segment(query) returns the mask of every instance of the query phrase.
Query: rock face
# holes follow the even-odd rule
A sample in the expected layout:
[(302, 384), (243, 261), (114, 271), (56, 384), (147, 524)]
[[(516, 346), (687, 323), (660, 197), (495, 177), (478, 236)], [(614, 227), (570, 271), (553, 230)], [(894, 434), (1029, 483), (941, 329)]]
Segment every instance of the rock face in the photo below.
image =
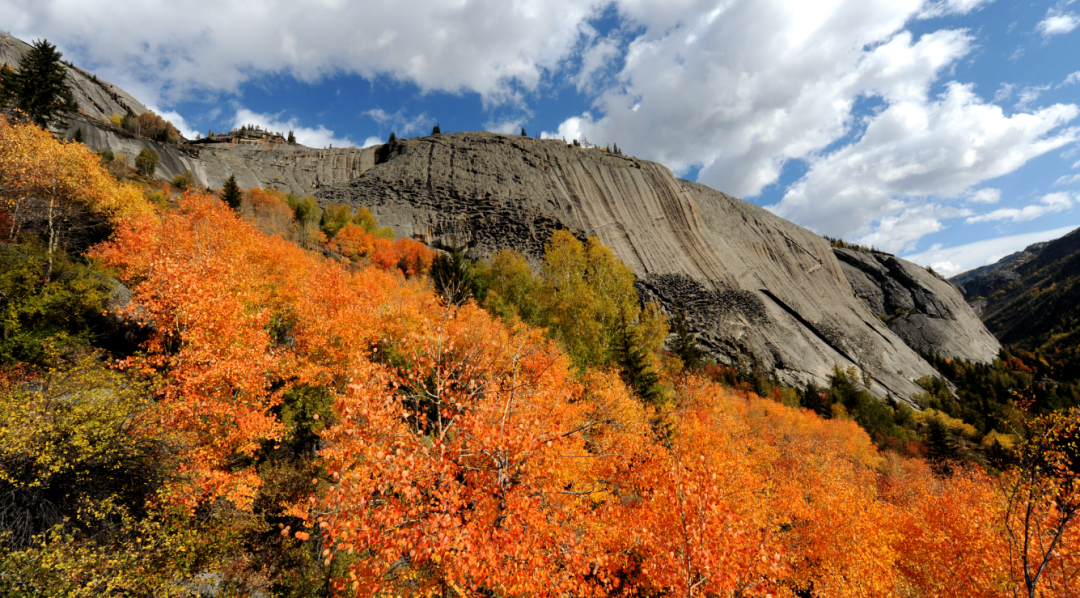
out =
[(1000, 351), (1000, 344), (981, 322), (967, 304), (959, 291), (943, 279), (914, 264), (888, 254), (855, 251), (850, 249), (834, 248), (834, 252), (848, 281), (856, 294), (867, 306), (874, 315), (885, 321), (889, 328), (906, 343), (919, 351), (976, 362), (991, 363)]
[(709, 353), (724, 363), (758, 363), (789, 384), (824, 383), (835, 365), (856, 367), (873, 376), (872, 392), (907, 399), (920, 390), (911, 380), (936, 373), (856, 296), (829, 244), (824, 239), (767, 211), (704, 186), (675, 178), (666, 168), (654, 163), (566, 145), (562, 142), (482, 133), (461, 133), (401, 141), (378, 148), (373, 167), (354, 180), (317, 191), (321, 201), (369, 207), (381, 223), (392, 225), (397, 233), (437, 246), (463, 244), (472, 258), (485, 257), (503, 247), (515, 248), (537, 265), (552, 231), (563, 227), (580, 236), (596, 236), (635, 272), (645, 298), (658, 300), (669, 312), (682, 307)]
[(374, 165), (375, 148), (360, 149), (352, 148), (321, 150), (283, 143), (249, 142), (214, 144), (163, 144), (132, 135), (120, 129), (92, 119), (78, 116), (72, 118), (66, 137), (71, 138), (77, 128), (83, 130), (83, 143), (95, 150), (106, 150), (127, 155), (130, 163), (143, 148), (154, 149), (161, 158), (155, 174), (160, 178), (168, 179), (191, 170), (197, 184), (219, 189), (230, 175), (235, 175), (241, 188), (271, 187), (303, 196), (324, 187), (352, 180)]
[[(146, 107), (125, 91), (75, 66), (68, 64), (67, 79), (82, 113), (89, 117), (106, 120), (114, 113), (121, 115), (131, 112), (137, 115), (147, 111)], [(22, 57), (32, 46), (16, 38), (0, 33), (0, 66), (5, 64), (16, 67), (21, 63)]]

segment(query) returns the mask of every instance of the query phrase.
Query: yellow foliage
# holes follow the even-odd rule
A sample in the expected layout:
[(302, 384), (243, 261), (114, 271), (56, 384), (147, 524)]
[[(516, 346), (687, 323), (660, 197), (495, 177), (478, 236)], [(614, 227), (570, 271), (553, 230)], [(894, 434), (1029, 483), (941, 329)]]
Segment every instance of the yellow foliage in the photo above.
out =
[(953, 418), (947, 414), (938, 410), (928, 408), (921, 412), (916, 412), (914, 415), (915, 420), (920, 423), (926, 422), (930, 419), (938, 420), (947, 429), (958, 435), (971, 439), (976, 439), (979, 435), (978, 431), (970, 424), (966, 423), (959, 419)]

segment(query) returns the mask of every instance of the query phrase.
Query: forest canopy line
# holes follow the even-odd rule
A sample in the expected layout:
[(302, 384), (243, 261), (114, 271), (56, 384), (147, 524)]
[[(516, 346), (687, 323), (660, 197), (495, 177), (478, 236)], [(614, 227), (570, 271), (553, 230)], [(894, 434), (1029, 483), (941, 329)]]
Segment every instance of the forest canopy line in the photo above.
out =
[[(0, 593), (13, 596), (186, 595), (212, 589), (220, 595), (463, 596), (643, 595), (786, 596), (1057, 596), (1077, 593), (1080, 493), (1072, 460), (1078, 413), (1064, 410), (1018, 421), (1016, 449), (1004, 471), (954, 464), (950, 468), (878, 448), (858, 422), (829, 407), (830, 417), (721, 385), (681, 365), (661, 348), (668, 329), (662, 315), (635, 300), (624, 267), (599, 242), (555, 235), (538, 277), (510, 252), (481, 265), (458, 261), (380, 228), (370, 212), (346, 210), (267, 190), (240, 190), (239, 206), (192, 184), (183, 193), (27, 124), (0, 121), (0, 248), (20, 276), (2, 276), (4, 344), (0, 399)], [(68, 228), (94, 217), (101, 223), (93, 236)], [(469, 295), (448, 300), (446, 282), (467, 285)], [(94, 319), (105, 309), (115, 330)], [(107, 344), (110, 334), (138, 345)], [(50, 219), (59, 209), (79, 218)]]

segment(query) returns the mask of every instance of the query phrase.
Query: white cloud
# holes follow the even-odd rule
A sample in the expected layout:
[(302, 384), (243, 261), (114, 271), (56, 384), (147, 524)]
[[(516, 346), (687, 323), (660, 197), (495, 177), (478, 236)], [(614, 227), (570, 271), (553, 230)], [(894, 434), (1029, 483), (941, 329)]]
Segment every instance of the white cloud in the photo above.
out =
[(1028, 105), (1036, 101), (1041, 96), (1043, 92), (1049, 90), (1052, 86), (1048, 84), (1043, 86), (1029, 86), (1020, 91), (1017, 103), (1015, 104), (1015, 108), (1021, 110), (1026, 109)]
[(992, 1), (993, 0), (940, 0), (935, 2), (931, 2), (925, 6), (919, 15), (920, 18), (930, 18), (949, 15), (960, 14), (966, 14)]
[[(339, 0), (223, 0), (197, 3), (156, 0), (124, 3), (122, 8), (99, 0), (0, 0), (0, 16), (17, 35), (35, 35), (62, 41), (66, 56), (132, 92), (150, 92), (171, 100), (193, 88), (232, 91), (251, 77), (266, 73), (285, 73), (308, 82), (334, 73), (354, 73), (368, 78), (383, 75), (417, 84), (423, 91), (476, 92), (492, 103), (514, 98), (514, 85), (535, 90), (545, 72), (554, 69), (577, 48), (588, 19), (609, 0), (477, 0), (453, 2), (434, 0), (398, 0), (394, 2), (347, 2)], [(158, 102), (157, 95), (146, 95), (144, 100)]]
[(241, 109), (236, 112), (234, 119), (234, 126), (253, 125), (258, 125), (264, 130), (286, 134), (289, 130), (293, 131), (298, 143), (312, 148), (322, 148), (330, 146), (345, 147), (355, 146), (348, 138), (338, 138), (332, 131), (321, 125), (314, 128), (301, 126), (296, 118), (282, 120), (279, 115), (270, 115), (257, 113), (247, 109)]
[(977, 203), (997, 203), (1001, 197), (1001, 190), (994, 188), (984, 188), (973, 192), (967, 197), (967, 201)]
[(172, 123), (183, 136), (188, 139), (195, 139), (198, 134), (186, 121), (183, 116), (174, 111), (163, 111), (153, 107), (148, 106), (148, 108), (166, 120)]
[(994, 96), (993, 101), (996, 103), (1000, 103), (1009, 99), (1015, 91), (1017, 85), (1009, 83), (1002, 83)]
[(1058, 87), (1066, 86), (1080, 82), (1080, 71), (1076, 71), (1068, 75)]
[(434, 125), (435, 121), (425, 113), (410, 117), (405, 114), (404, 110), (400, 110), (395, 113), (391, 114), (382, 109), (372, 109), (363, 113), (370, 117), (381, 125), (390, 127), (397, 135), (408, 136), (418, 132), (426, 132), (425, 130)]
[(964, 221), (969, 224), (984, 222), (1009, 220), (1015, 222), (1029, 221), (1051, 213), (1062, 212), (1072, 207), (1074, 198), (1071, 194), (1064, 192), (1057, 192), (1046, 195), (1039, 199), (1037, 203), (1020, 208), (1003, 208), (984, 214), (969, 217)]
[(361, 147), (365, 148), (383, 144), (385, 142), (376, 136), (371, 136), (366, 139)]
[(621, 52), (617, 41), (609, 37), (597, 41), (582, 53), (582, 65), (580, 71), (572, 80), (578, 91), (592, 93), (597, 90), (598, 76), (602, 74), (609, 68), (610, 64)]
[(1058, 186), (1071, 185), (1080, 182), (1080, 174), (1076, 175), (1068, 175), (1062, 176), (1057, 179), (1054, 184)]
[(1049, 9), (1046, 17), (1037, 24), (1036, 29), (1046, 38), (1055, 35), (1065, 34), (1070, 32), (1080, 25), (1080, 17), (1071, 12), (1063, 12), (1057, 9)]
[[(929, 196), (958, 196), (976, 184), (1014, 171), (1031, 159), (1079, 138), (1077, 130), (1071, 129), (1054, 134), (1056, 128), (1080, 114), (1074, 105), (1056, 105), (1034, 112), (1006, 116), (999, 106), (983, 103), (968, 85), (950, 83), (942, 96), (930, 102), (908, 101), (894, 103), (874, 118), (859, 141), (811, 162), (809, 173), (789, 189), (780, 203), (771, 208), (777, 213), (823, 233), (874, 235), (882, 248), (897, 250), (936, 228), (918, 208), (921, 198)], [(937, 217), (948, 217), (947, 213), (939, 212)]]
[(969, 51), (972, 39), (962, 31), (937, 31), (917, 39), (901, 29), (923, 6), (918, 0), (868, 2), (864, 0), (832, 0), (823, 4), (797, 0), (775, 0), (771, 2), (733, 2), (723, 5), (723, 11), (710, 19), (685, 15), (685, 22), (670, 22), (679, 11), (650, 12), (654, 5), (644, 2), (624, 9), (626, 16), (646, 30), (630, 44), (617, 83), (598, 97), (595, 107), (603, 116), (595, 119), (587, 114), (565, 120), (557, 133), (569, 139), (584, 134), (600, 144), (615, 142), (629, 152), (661, 161), (679, 173), (700, 164), (699, 181), (739, 196), (755, 195), (777, 179), (785, 161), (809, 157), (843, 136), (854, 123), (851, 111), (856, 99), (869, 94), (895, 99), (924, 95), (941, 70)]
[(943, 249), (939, 248), (920, 253), (901, 256), (905, 259), (921, 265), (929, 265), (944, 276), (953, 276), (980, 266), (991, 264), (1010, 254), (1023, 249), (1031, 244), (1058, 238), (1072, 231), (1076, 226), (1071, 226), (1046, 231), (1001, 237)]
[(520, 134), (521, 129), (525, 121), (524, 118), (513, 119), (500, 121), (491, 121), (485, 124), (485, 129), (490, 132), (508, 135), (513, 135)]

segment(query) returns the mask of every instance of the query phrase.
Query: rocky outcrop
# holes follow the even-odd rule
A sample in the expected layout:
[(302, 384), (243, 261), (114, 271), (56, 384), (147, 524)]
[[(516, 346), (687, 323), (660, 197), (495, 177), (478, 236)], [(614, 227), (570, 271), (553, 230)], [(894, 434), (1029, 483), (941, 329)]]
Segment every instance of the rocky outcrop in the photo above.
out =
[(873, 392), (905, 399), (920, 391), (913, 380), (936, 372), (866, 307), (853, 291), (829, 244), (822, 238), (763, 209), (698, 184), (677, 179), (662, 165), (592, 149), (571, 147), (560, 141), (480, 133), (462, 133), (401, 141), (377, 149), (374, 166), (354, 180), (317, 191), (320, 201), (369, 207), (381, 222), (393, 226), (396, 232), (435, 246), (463, 244), (472, 258), (485, 257), (503, 247), (515, 248), (538, 265), (545, 244), (555, 229), (565, 228), (580, 236), (596, 236), (634, 270), (645, 298), (658, 300), (669, 311), (682, 307), (711, 355), (724, 363), (758, 363), (789, 384), (824, 383), (834, 366), (854, 366), (874, 377)]
[(97, 151), (106, 150), (127, 155), (130, 164), (143, 148), (153, 149), (162, 158), (155, 171), (158, 178), (170, 179), (189, 170), (198, 184), (217, 189), (231, 175), (235, 175), (241, 188), (270, 187), (304, 196), (325, 187), (352, 180), (374, 165), (376, 148), (348, 148), (321, 150), (286, 143), (264, 142), (244, 142), (213, 144), (163, 144), (129, 134), (121, 129), (89, 118), (77, 116), (71, 119), (67, 136), (72, 137), (76, 129), (82, 129), (84, 144)]
[[(121, 115), (131, 112), (137, 115), (147, 111), (146, 107), (125, 91), (67, 62), (67, 79), (82, 114), (92, 118), (107, 120), (113, 113)], [(22, 57), (32, 47), (17, 38), (0, 33), (0, 65), (9, 65), (16, 67), (21, 63)]]
[(922, 352), (983, 363), (992, 362), (1000, 350), (1000, 344), (986, 328), (967, 304), (959, 291), (943, 279), (921, 267), (888, 254), (839, 248), (833, 248), (846, 277), (855, 293), (878, 318), (883, 320), (894, 333), (910, 346)]

